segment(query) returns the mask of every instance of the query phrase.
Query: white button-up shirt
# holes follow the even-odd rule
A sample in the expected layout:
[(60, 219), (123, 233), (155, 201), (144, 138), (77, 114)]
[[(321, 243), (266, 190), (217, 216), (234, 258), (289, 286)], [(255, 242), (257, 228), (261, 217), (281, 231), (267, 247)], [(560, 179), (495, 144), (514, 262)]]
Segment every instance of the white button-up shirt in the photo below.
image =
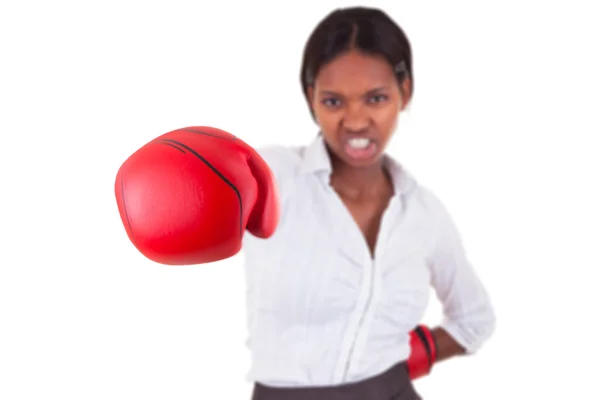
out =
[(395, 193), (384, 213), (373, 258), (359, 228), (339, 197), (329, 184), (331, 164), (323, 139), (320, 135), (308, 146), (294, 148), (278, 146), (262, 148), (258, 151), (271, 167), (276, 178), (281, 198), (282, 218), (274, 235), (268, 239), (260, 239), (246, 233), (243, 245), (247, 287), (248, 345), (253, 359), (248, 379), (272, 386), (308, 386), (341, 384), (368, 378), (409, 357), (409, 333), (421, 320), (427, 307), (430, 287), (434, 288), (443, 306), (445, 320), (440, 324), (471, 354), (493, 333), (495, 318), (489, 297), (465, 255), (458, 232), (444, 207), (432, 192), (421, 186), (390, 157), (386, 155), (386, 164), (392, 177)]

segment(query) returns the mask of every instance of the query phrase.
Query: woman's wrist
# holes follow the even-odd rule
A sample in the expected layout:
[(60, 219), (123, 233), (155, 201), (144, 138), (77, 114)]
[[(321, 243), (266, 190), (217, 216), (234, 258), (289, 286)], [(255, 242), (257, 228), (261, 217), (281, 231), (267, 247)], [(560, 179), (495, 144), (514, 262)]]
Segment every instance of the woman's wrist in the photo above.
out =
[(441, 361), (457, 356), (462, 355), (466, 353), (466, 349), (459, 344), (444, 328), (438, 326), (432, 329), (432, 335), (434, 339), (436, 347), (436, 352), (437, 356), (436, 358), (437, 362)]

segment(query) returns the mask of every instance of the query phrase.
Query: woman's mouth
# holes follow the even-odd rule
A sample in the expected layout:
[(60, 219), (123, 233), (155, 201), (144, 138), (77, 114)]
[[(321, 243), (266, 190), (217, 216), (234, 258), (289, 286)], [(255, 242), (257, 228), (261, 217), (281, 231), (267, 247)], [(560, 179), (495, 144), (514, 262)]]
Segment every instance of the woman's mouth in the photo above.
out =
[(361, 137), (359, 138), (351, 138), (346, 140), (343, 146), (344, 151), (348, 157), (358, 161), (369, 159), (376, 155), (377, 151), (377, 146), (375, 142), (368, 138)]

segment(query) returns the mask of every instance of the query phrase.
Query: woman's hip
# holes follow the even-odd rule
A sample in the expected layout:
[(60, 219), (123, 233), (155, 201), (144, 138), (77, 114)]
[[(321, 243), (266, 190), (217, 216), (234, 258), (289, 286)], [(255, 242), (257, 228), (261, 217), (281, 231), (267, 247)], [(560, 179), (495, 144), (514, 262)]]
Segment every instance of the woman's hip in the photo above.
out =
[(269, 387), (258, 383), (254, 385), (252, 400), (421, 400), (421, 397), (417, 394), (409, 377), (405, 362), (401, 362), (380, 374), (365, 380), (346, 384), (332, 386), (291, 388)]

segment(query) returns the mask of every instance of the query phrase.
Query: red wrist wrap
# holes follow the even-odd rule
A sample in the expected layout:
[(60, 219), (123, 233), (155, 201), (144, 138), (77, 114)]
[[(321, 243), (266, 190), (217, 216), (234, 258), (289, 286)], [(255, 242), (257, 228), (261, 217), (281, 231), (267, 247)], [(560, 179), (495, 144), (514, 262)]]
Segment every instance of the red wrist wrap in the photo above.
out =
[(437, 359), (437, 346), (434, 338), (429, 328), (423, 325), (419, 325), (414, 330), (410, 332), (410, 341), (411, 353), (407, 363), (410, 379), (413, 380), (429, 374), (433, 366)]

